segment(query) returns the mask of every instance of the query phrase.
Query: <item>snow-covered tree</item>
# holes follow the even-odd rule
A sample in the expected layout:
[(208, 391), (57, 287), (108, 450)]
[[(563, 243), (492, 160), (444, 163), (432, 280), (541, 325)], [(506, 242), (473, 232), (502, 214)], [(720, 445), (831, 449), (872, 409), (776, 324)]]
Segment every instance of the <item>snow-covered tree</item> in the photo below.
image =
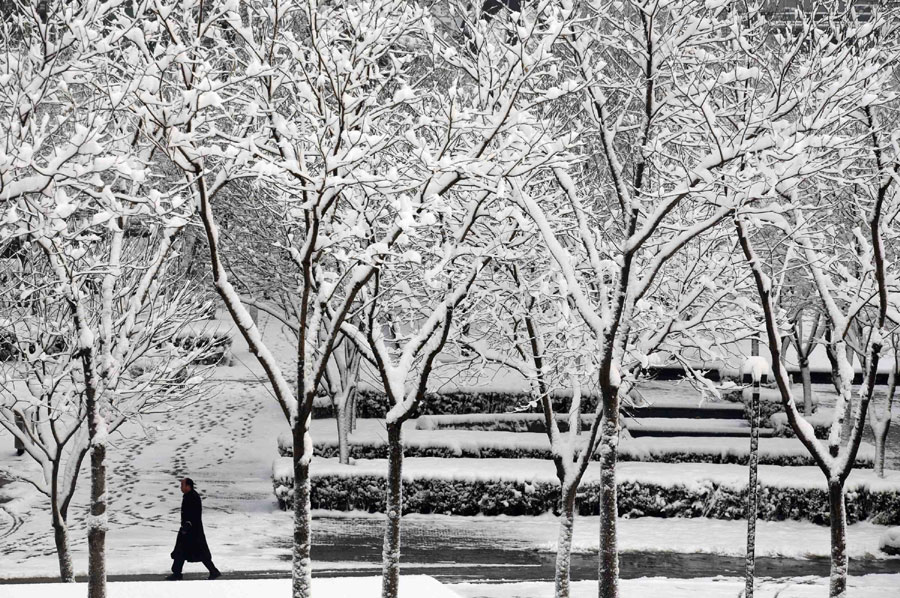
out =
[[(570, 596), (570, 568), (577, 490), (595, 449), (600, 417), (595, 411), (589, 431), (581, 431), (583, 400), (596, 392), (592, 343), (583, 323), (569, 306), (564, 283), (550, 258), (536, 241), (533, 229), (520, 212), (514, 221), (522, 226), (515, 244), (509, 244), (504, 262), (497, 261), (478, 283), (472, 299), (479, 298), (473, 311), (479, 315), (469, 325), (468, 332), (462, 340), (473, 361), (493, 364), (518, 373), (529, 383), (532, 399), (540, 404), (551, 453), (560, 487), (559, 530), (555, 575), (555, 595), (562, 598)], [(563, 400), (567, 396), (568, 407), (561, 415), (555, 406)], [(568, 432), (561, 432), (559, 415), (568, 426)]]
[(467, 295), (484, 268), (495, 258), (505, 256), (516, 232), (516, 220), (509, 211), (509, 180), (565, 161), (566, 137), (553, 137), (531, 112), (545, 91), (546, 75), (554, 70), (557, 58), (547, 52), (566, 25), (567, 16), (551, 3), (523, 11), (518, 31), (514, 23), (480, 19), (480, 12), (470, 13), (464, 4), (450, 6), (450, 15), (465, 22), (464, 37), (446, 18), (428, 29), (427, 63), (418, 66), (431, 74), (416, 90), (421, 113), (416, 130), (406, 136), (407, 152), (402, 158), (407, 191), (394, 199), (389, 208), (378, 211), (369, 208), (351, 217), (377, 237), (394, 228), (401, 231), (396, 250), (380, 254), (377, 272), (361, 295), (360, 324), (346, 320), (343, 328), (375, 366), (391, 406), (386, 416), (389, 449), (387, 515), (383, 556), (383, 597), (397, 596), (400, 569), (402, 498), (403, 423), (413, 416), (429, 388), (441, 354), (460, 335), (460, 311), (468, 312)]
[[(338, 4), (322, 2), (244, 3), (187, 2), (175, 7), (155, 2), (141, 36), (134, 35), (133, 63), (146, 74), (135, 90), (145, 120), (164, 133), (156, 136), (170, 158), (181, 170), (204, 225), (215, 286), (236, 324), (267, 373), (275, 395), (292, 428), (295, 490), (293, 595), (309, 596), (311, 584), (309, 510), (311, 443), (308, 425), (314, 399), (330, 374), (343, 325), (352, 323), (361, 289), (370, 283), (386, 257), (401, 254), (413, 260), (403, 247), (409, 237), (404, 231), (417, 219), (439, 220), (441, 197), (464, 178), (464, 167), (478, 167), (480, 155), (466, 155), (463, 164), (440, 162), (443, 139), (430, 135), (435, 128), (455, 136), (457, 115), (452, 108), (440, 118), (454, 123), (447, 130), (432, 126), (423, 107), (433, 49), (427, 40), (434, 25), (420, 7), (402, 0), (377, 0)], [(224, 263), (228, 252), (227, 229), (219, 226), (223, 197), (242, 193), (248, 203), (278, 215), (280, 220), (270, 249), (284, 256), (290, 310), (285, 310), (297, 337), (295, 389), (266, 345)]]
[(598, 366), (602, 413), (599, 434), (601, 472), (599, 594), (605, 598), (618, 595), (616, 461), (621, 397), (634, 370), (647, 365), (661, 338), (670, 343), (672, 356), (682, 355), (679, 337), (692, 336), (700, 354), (710, 355), (714, 348), (709, 336), (689, 334), (692, 329), (728, 316), (725, 304), (740, 279), (730, 266), (735, 243), (724, 238), (722, 226), (737, 205), (715, 181), (719, 170), (734, 169), (748, 151), (776, 144), (764, 128), (769, 121), (781, 118), (790, 109), (776, 93), (759, 99), (754, 111), (745, 110), (743, 87), (755, 88), (763, 73), (742, 65), (734, 32), (736, 15), (717, 4), (687, 1), (665, 3), (635, 1), (588, 7), (563, 38), (570, 63), (562, 73), (584, 91), (582, 109), (570, 122), (590, 123), (590, 134), (585, 133), (584, 159), (549, 182), (528, 181), (516, 187), (517, 201), (534, 222), (561, 274), (567, 299), (591, 332)]
[[(258, 321), (254, 311), (264, 314), (279, 325), (297, 343), (301, 329), (297, 324), (301, 316), (296, 292), (297, 280), (296, 264), (291, 253), (284, 249), (298, 229), (294, 203), (270, 197), (263, 201), (247, 202), (245, 194), (254, 192), (250, 183), (242, 180), (231, 183), (237, 190), (222, 194), (217, 209), (221, 229), (228, 239), (223, 260), (231, 281), (254, 320)], [(327, 365), (317, 398), (319, 405), (330, 402), (337, 427), (340, 463), (349, 464), (349, 434), (353, 426), (361, 357), (356, 345), (339, 336)], [(327, 319), (322, 322), (322, 332), (327, 333), (328, 324)]]
[[(432, 254), (421, 260), (417, 257), (410, 263), (408, 249), (397, 261), (388, 257), (382, 262), (370, 293), (364, 292), (363, 297), (367, 304), (364, 332), (349, 324), (345, 324), (345, 331), (359, 342), (363, 352), (375, 365), (391, 406), (385, 417), (388, 445), (388, 470), (386, 508), (387, 518), (383, 549), (383, 598), (396, 598), (399, 590), (401, 543), (403, 438), (402, 427), (416, 412), (416, 408), (423, 400), (433, 373), (455, 325), (455, 317), (469, 290), (489, 257), (469, 255), (471, 262), (463, 257), (459, 245), (449, 243), (443, 247), (431, 245)], [(462, 242), (472, 240), (458, 229), (446, 231), (450, 238), (459, 235)], [(443, 252), (458, 254), (451, 260), (456, 263), (450, 269), (440, 262), (448, 255)], [(417, 276), (411, 276), (411, 270), (421, 267), (428, 283)], [(410, 227), (406, 231), (411, 237), (413, 233)], [(415, 291), (410, 290), (413, 285), (419, 288)], [(386, 314), (391, 314), (389, 325)]]
[[(31, 473), (7, 470), (5, 476), (30, 484), (49, 499), (51, 520), (62, 581), (74, 582), (68, 521), (71, 503), (82, 471), (82, 464), (90, 448), (84, 363), (78, 359), (80, 336), (71, 307), (51, 291), (60, 283), (38, 243), (29, 240), (31, 232), (26, 218), (21, 218), (14, 241), (21, 246), (12, 258), (19, 266), (6, 271), (3, 296), (4, 330), (8, 333), (7, 360), (0, 364), (0, 425), (21, 442), (27, 456), (40, 467)], [(101, 388), (108, 398), (102, 413), (109, 434), (115, 433), (123, 424), (146, 415), (164, 413), (203, 398), (199, 368), (191, 364), (204, 361), (216, 348), (213, 343), (183, 343), (191, 333), (189, 323), (205, 316), (203, 305), (189, 288), (175, 284), (166, 288), (156, 283), (151, 297), (135, 312), (136, 330), (128, 332), (125, 326), (113, 324), (112, 337), (127, 348), (118, 355), (120, 373), (111, 386)], [(139, 283), (140, 272), (148, 265), (143, 256), (159, 241), (158, 231), (138, 228), (123, 243), (123, 275), (116, 284), (112, 299), (114, 319), (125, 315), (119, 306), (127, 305)], [(101, 247), (86, 248), (82, 243), (56, 236), (56, 248), (69, 255), (85, 250), (86, 260), (66, 263), (76, 273), (91, 332), (99, 330), (102, 282), (89, 271), (102, 264)], [(160, 276), (160, 282), (173, 283), (170, 276)]]
[[(52, 293), (61, 309), (32, 298), (37, 315), (55, 318), (38, 326), (33, 313), (23, 312), (11, 317), (17, 334), (61, 335), (63, 348), (44, 355), (71, 360), (47, 379), (58, 384), (53, 397), (29, 380), (29, 393), (4, 406), (50, 429), (25, 428), (34, 458), (52, 465), (52, 458), (38, 455), (42, 435), (53, 431), (53, 415), (39, 416), (40, 401), (56, 401), (67, 410), (63, 417), (84, 421), (91, 466), (91, 514), (88, 520), (89, 564), (89, 596), (99, 598), (105, 595), (106, 471), (106, 442), (119, 404), (141, 393), (153, 397), (155, 382), (133, 370), (135, 357), (159, 349), (144, 337), (168, 318), (171, 326), (185, 315), (175, 300), (170, 314), (156, 302), (170, 292), (160, 285), (177, 233), (183, 228), (190, 206), (181, 209), (171, 196), (156, 189), (148, 171), (152, 152), (138, 142), (124, 103), (125, 94), (110, 72), (125, 38), (140, 27), (131, 8), (115, 2), (48, 2), (40, 12), (33, 1), (16, 3), (2, 22), (5, 50), (0, 58), (0, 119), (4, 130), (0, 169), (0, 193), (6, 208), (2, 223), (4, 239), (19, 238), (28, 252), (26, 274), (42, 273), (43, 279), (23, 278), (38, 285), (34, 292)], [(62, 473), (74, 484), (80, 449), (73, 447), (76, 460)], [(159, 374), (186, 365), (173, 361), (161, 368), (149, 368)], [(159, 379), (160, 390), (174, 383), (170, 374)], [(35, 374), (27, 357), (20, 362), (26, 372)], [(20, 305), (30, 306), (27, 297), (20, 297)], [(70, 566), (61, 561), (64, 578)], [(64, 490), (56, 509), (65, 501)]]
[[(738, 192), (744, 199), (734, 221), (744, 257), (754, 277), (757, 303), (764, 319), (769, 354), (776, 383), (791, 426), (826, 477), (830, 513), (831, 537), (831, 597), (845, 596), (848, 570), (844, 483), (853, 468), (875, 388), (879, 362), (897, 326), (896, 247), (896, 216), (900, 207), (895, 181), (896, 157), (889, 130), (880, 121), (894, 100), (895, 88), (892, 71), (898, 55), (885, 17), (877, 14), (863, 23), (824, 4), (820, 9), (832, 19), (807, 18), (798, 23), (797, 51), (791, 56), (771, 54), (761, 63), (782, 73), (783, 89), (791, 89), (791, 112), (770, 124), (780, 142), (775, 148), (749, 153), (738, 177), (745, 177)], [(838, 394), (828, 438), (821, 442), (797, 407), (787, 373), (784, 351), (785, 314), (777, 308), (773, 296), (779, 292), (772, 264), (764, 260), (758, 246), (774, 234), (789, 248), (792, 276), (806, 278), (830, 330), (825, 340), (836, 364), (833, 375)], [(854, 398), (852, 352), (861, 355), (863, 381)], [(748, 49), (748, 56), (762, 57)]]

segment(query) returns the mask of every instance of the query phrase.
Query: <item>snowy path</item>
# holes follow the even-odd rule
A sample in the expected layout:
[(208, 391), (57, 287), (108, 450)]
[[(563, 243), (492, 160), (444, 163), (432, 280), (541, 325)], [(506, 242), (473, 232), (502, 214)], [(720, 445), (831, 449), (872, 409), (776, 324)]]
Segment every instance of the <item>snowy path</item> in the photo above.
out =
[[(204, 517), (215, 557), (249, 554), (243, 561), (255, 564), (253, 538), (264, 543), (273, 530), (285, 524), (272, 496), (269, 464), (276, 453), (275, 438), (286, 426), (281, 414), (259, 383), (230, 381), (222, 383), (212, 399), (220, 404), (214, 409), (200, 401), (181, 411), (145, 419), (143, 430), (136, 426), (113, 438), (111, 451), (109, 559), (120, 567), (136, 566), (147, 571), (147, 563), (164, 572), (170, 563), (168, 555), (175, 540), (181, 497), (177, 482), (181, 476), (193, 477), (204, 500)], [(0, 577), (22, 569), (54, 573), (55, 557), (49, 518), (42, 496), (33, 498), (30, 509), (17, 508), (17, 516), (25, 522), (5, 539), (5, 557), (0, 564)], [(70, 514), (76, 571), (86, 564), (84, 523), (87, 501), (87, 472), (83, 474)], [(28, 460), (9, 456), (11, 466), (34, 467)], [(4, 520), (0, 517), (0, 537), (4, 536)], [(44, 563), (35, 570), (29, 564), (38, 561)], [(246, 534), (248, 524), (257, 528)]]

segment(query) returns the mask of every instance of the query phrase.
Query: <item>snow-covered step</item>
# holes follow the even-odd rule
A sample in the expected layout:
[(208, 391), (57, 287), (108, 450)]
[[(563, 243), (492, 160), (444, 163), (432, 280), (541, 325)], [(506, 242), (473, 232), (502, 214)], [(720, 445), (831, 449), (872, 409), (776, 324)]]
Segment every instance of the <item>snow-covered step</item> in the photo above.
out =
[[(737, 406), (740, 417), (733, 417), (736, 412), (733, 408), (723, 412), (716, 411), (706, 415), (699, 407), (690, 412), (687, 407), (682, 407), (679, 412), (687, 417), (672, 417), (676, 412), (669, 412), (669, 416), (649, 417), (626, 415), (622, 418), (629, 429), (640, 427), (646, 428), (644, 432), (639, 431), (636, 435), (683, 436), (709, 436), (733, 435), (740, 436), (749, 434), (749, 424), (742, 417), (741, 407)], [(545, 433), (545, 420), (543, 414), (523, 413), (492, 414), (432, 415), (419, 417), (416, 421), (416, 430), (456, 430)], [(556, 420), (560, 431), (568, 431), (568, 415), (558, 414)], [(595, 417), (591, 414), (582, 416), (581, 420), (584, 427), (590, 427)], [(710, 417), (724, 412), (726, 417)], [(772, 435), (770, 430), (761, 435)]]
[[(488, 413), (480, 414), (427, 415), (417, 418), (415, 428), (419, 430), (456, 430), (542, 433), (546, 431), (544, 415), (539, 413)], [(556, 419), (560, 431), (568, 431), (568, 416), (564, 414), (557, 414)], [(591, 414), (581, 416), (583, 425), (590, 426), (595, 416)]]
[[(619, 460), (670, 463), (689, 463), (746, 464), (749, 458), (750, 444), (748, 437), (726, 436), (686, 437), (678, 436), (664, 437), (644, 436), (624, 439), (619, 442)], [(758, 448), (759, 464), (764, 465), (803, 466), (815, 466), (815, 461), (806, 448), (797, 438), (764, 437), (760, 439)], [(863, 441), (857, 454), (855, 468), (873, 468), (875, 450), (873, 445)]]
[[(649, 436), (670, 437), (674, 436), (687, 437), (725, 436), (748, 437), (751, 432), (750, 424), (742, 419), (705, 419), (683, 418), (659, 418), (645, 417), (641, 418), (627, 417), (623, 420), (625, 426), (633, 437)], [(760, 428), (760, 437), (773, 437), (773, 430), (769, 428)]]
[[(407, 457), (442, 456), (448, 458), (523, 458), (550, 459), (550, 445), (546, 433), (461, 430), (456, 429), (423, 430), (415, 428), (415, 421), (404, 424), (404, 449)], [(749, 441), (747, 437), (725, 436), (685, 437), (681, 436), (644, 436), (621, 439), (619, 446), (619, 459), (623, 461), (725, 463), (746, 464), (749, 452)], [(349, 435), (350, 455), (356, 459), (385, 458), (387, 454), (387, 440), (383, 420), (371, 419), (358, 419), (356, 430)], [(800, 441), (794, 438), (761, 438), (759, 448), (760, 463), (779, 465), (813, 465), (814, 461)], [(334, 457), (339, 453), (336, 427), (331, 420), (313, 420), (311, 430), (317, 457)], [(863, 442), (857, 455), (857, 467), (871, 468), (874, 460), (874, 446)], [(292, 438), (288, 432), (278, 437), (279, 450), (285, 457), (292, 452)], [(588, 435), (582, 434), (582, 442)]]

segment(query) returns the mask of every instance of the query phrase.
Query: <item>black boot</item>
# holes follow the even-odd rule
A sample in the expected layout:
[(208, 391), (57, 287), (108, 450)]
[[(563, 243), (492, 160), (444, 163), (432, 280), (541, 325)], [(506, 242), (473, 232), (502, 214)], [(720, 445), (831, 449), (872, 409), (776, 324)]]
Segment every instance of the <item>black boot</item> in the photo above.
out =
[(183, 580), (183, 575), (180, 573), (173, 573), (164, 578), (166, 579), (164, 580), (171, 581)]
[(220, 577), (221, 576), (221, 572), (217, 569), (213, 569), (209, 574), (208, 579), (210, 580), (214, 580)]

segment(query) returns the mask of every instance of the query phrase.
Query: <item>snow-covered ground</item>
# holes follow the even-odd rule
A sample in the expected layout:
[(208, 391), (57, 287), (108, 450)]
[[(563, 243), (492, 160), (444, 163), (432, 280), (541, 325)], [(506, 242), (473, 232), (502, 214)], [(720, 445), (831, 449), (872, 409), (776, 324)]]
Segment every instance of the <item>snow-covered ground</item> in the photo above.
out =
[[(236, 580), (165, 582), (112, 582), (108, 588), (110, 598), (155, 598), (162, 595), (171, 598), (245, 598), (249, 596), (288, 596), (290, 591), (290, 579), (268, 579), (264, 580)], [(548, 598), (553, 596), (553, 584), (544, 582), (481, 584), (457, 584), (446, 586), (426, 576), (401, 577), (400, 598)], [(620, 589), (622, 598), (643, 598), (651, 596), (665, 596), (669, 598), (731, 598), (738, 595), (743, 588), (743, 580), (732, 578), (706, 578), (686, 580), (657, 577), (622, 580)], [(817, 598), (827, 593), (827, 580), (823, 578), (804, 577), (785, 580), (759, 580), (755, 593), (762, 598)], [(343, 598), (348, 596), (366, 598), (380, 595), (380, 578), (313, 579), (313, 594), (322, 598)], [(26, 585), (3, 586), (4, 598), (74, 598), (83, 596), (86, 590), (84, 584), (32, 584)], [(849, 587), (851, 595), (861, 598), (895, 598), (900, 587), (900, 575), (873, 575), (862, 578), (850, 578)], [(573, 582), (572, 598), (585, 598), (596, 596), (596, 582)]]
[[(191, 475), (204, 499), (204, 520), (214, 560), (223, 571), (287, 571), (290, 567), (288, 544), (291, 531), (291, 514), (280, 511), (272, 494), (271, 465), (277, 455), (276, 438), (288, 428), (283, 416), (261, 379), (259, 368), (238, 340), (234, 365), (217, 368), (218, 387), (208, 403), (197, 403), (180, 412), (144, 420), (143, 427), (130, 426), (110, 449), (110, 518), (108, 558), (110, 574), (148, 573), (166, 575), (170, 565), (169, 553), (174, 545), (181, 496), (177, 479)], [(3, 547), (0, 578), (53, 577), (58, 573), (48, 510), (42, 498), (19, 482), (0, 487), (0, 504), (0, 541)], [(745, 522), (641, 518), (620, 521), (620, 546), (623, 552), (649, 551), (722, 554), (736, 556), (743, 554)], [(520, 518), (411, 516), (404, 518), (407, 528), (439, 538), (451, 529), (455, 537), (479, 537), (489, 544), (535, 551), (551, 551), (557, 535), (556, 522), (551, 516)], [(758, 555), (790, 557), (828, 556), (828, 529), (804, 522), (759, 523)], [(85, 472), (69, 516), (76, 574), (87, 570), (85, 523), (88, 485)], [(316, 560), (315, 538), (338, 533), (353, 523), (348, 516), (380, 521), (380, 515), (317, 513), (314, 523), (314, 565), (318, 570), (357, 567), (361, 564)], [(850, 558), (887, 558), (877, 545), (886, 528), (863, 522), (849, 527)], [(580, 553), (596, 550), (597, 518), (581, 518), (576, 521), (575, 546)], [(34, 466), (26, 457), (14, 457), (11, 439), (0, 437), (0, 464), (24, 470)], [(315, 421), (315, 434), (334, 430), (332, 420)], [(292, 351), (286, 338), (273, 351), (289, 360)], [(732, 474), (735, 484), (746, 484), (746, 472), (736, 465)], [(313, 471), (335, 467), (329, 460), (315, 459)], [(633, 475), (642, 464), (622, 464), (623, 476)], [(455, 459), (440, 463), (441, 469), (460, 467), (465, 460)], [(814, 484), (822, 474), (810, 470), (808, 477)], [(200, 565), (189, 565), (186, 573), (201, 571)], [(358, 469), (382, 466), (359, 464)], [(659, 465), (660, 474), (670, 469)], [(225, 588), (217, 582), (208, 587)], [(1, 593), (10, 597), (6, 585)]]
[[(291, 514), (279, 511), (273, 502), (269, 509), (246, 513), (210, 511), (206, 517), (205, 526), (215, 562), (224, 572), (269, 571), (288, 573), (290, 567), (290, 536)], [(483, 545), (524, 552), (551, 552), (555, 550), (558, 531), (556, 519), (550, 515), (535, 517), (466, 517), (410, 515), (404, 517), (405, 537), (414, 538), (434, 537), (431, 544), (439, 548), (440, 542), (464, 544), (468, 538)], [(721, 555), (740, 557), (745, 553), (746, 522), (703, 519), (675, 519), (637, 518), (619, 520), (619, 546), (622, 553), (665, 552)], [(176, 524), (127, 528), (113, 525), (109, 535), (108, 571), (114, 575), (137, 574), (168, 574)], [(828, 528), (804, 522), (761, 522), (757, 523), (757, 555), (761, 557), (788, 558), (827, 557), (829, 548)], [(8, 549), (0, 563), (0, 578), (51, 577), (58, 573), (49, 526), (28, 525), (32, 553)], [(380, 533), (382, 516), (359, 513), (341, 514), (318, 512), (313, 523), (313, 563), (315, 571), (347, 568), (374, 569), (378, 567), (377, 552), (367, 561), (355, 561), (351, 564), (316, 558), (316, 537), (339, 538), (348, 529), (370, 526), (373, 537)], [(862, 521), (849, 527), (848, 553), (852, 559), (896, 559), (879, 550), (879, 543), (887, 528)], [(597, 551), (599, 522), (595, 516), (576, 519), (573, 548), (576, 553), (591, 553)], [(75, 547), (74, 559), (77, 575), (87, 572), (86, 542), (80, 540)], [(188, 564), (186, 573), (205, 571), (202, 566)], [(7, 546), (13, 546), (23, 534), (17, 533)], [(73, 535), (80, 538), (84, 535), (81, 529)], [(428, 565), (417, 558), (417, 567)], [(211, 497), (209, 503), (220, 501)]]
[[(642, 598), (662, 596), (669, 598), (732, 598), (742, 595), (744, 580), (723, 577), (719, 578), (689, 579), (645, 578), (621, 581), (620, 594), (623, 598)], [(465, 598), (549, 598), (553, 596), (553, 583), (526, 582), (505, 584), (457, 584), (449, 587)], [(819, 598), (828, 594), (828, 580), (824, 578), (805, 577), (791, 579), (759, 580), (754, 595), (761, 598)], [(848, 595), (858, 598), (896, 598), (900, 589), (900, 575), (872, 575), (860, 578), (850, 578)], [(580, 581), (572, 584), (572, 598), (591, 598), (597, 595), (597, 586), (595, 582)]]
[[(160, 582), (113, 582), (108, 584), (108, 597), (113, 598), (156, 598), (162, 596), (169, 598), (237, 598), (291, 596), (291, 579), (236, 580), (222, 579), (212, 582), (202, 581)], [(381, 577), (358, 577), (354, 578), (326, 578), (313, 580), (313, 594), (319, 598), (372, 597), (379, 596), (381, 591)], [(28, 585), (3, 585), (3, 598), (82, 598), (86, 593), (86, 584), (32, 584)], [(406, 576), (401, 578), (399, 589), (399, 598), (459, 598), (457, 594), (434, 579), (426, 576)]]

